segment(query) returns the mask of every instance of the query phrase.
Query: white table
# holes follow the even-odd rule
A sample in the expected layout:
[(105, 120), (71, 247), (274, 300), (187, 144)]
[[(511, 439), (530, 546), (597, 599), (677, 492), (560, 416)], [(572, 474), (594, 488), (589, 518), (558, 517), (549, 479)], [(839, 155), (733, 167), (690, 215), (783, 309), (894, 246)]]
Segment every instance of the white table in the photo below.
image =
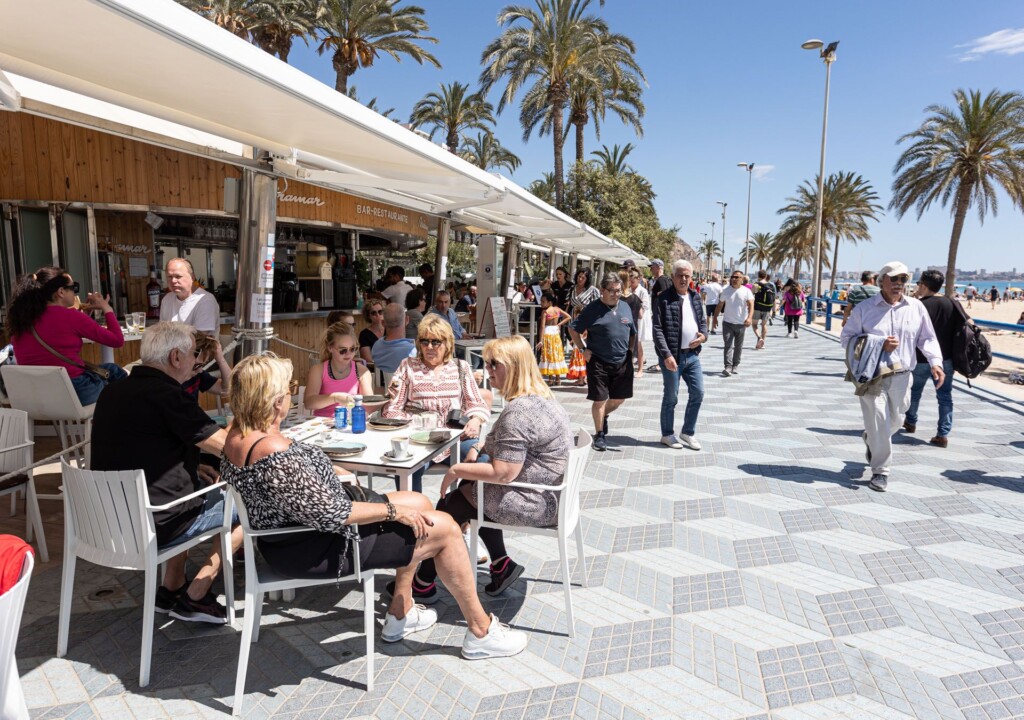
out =
[(480, 338), (462, 338), (464, 339), (455, 340), (454, 344), (456, 350), (461, 351), (464, 359), (472, 365), (471, 356), (474, 352), (482, 356), (482, 349), (488, 340)]
[[(435, 445), (422, 445), (409, 441), (410, 457), (403, 461), (393, 461), (383, 457), (384, 453), (390, 451), (392, 437), (407, 436), (415, 431), (411, 425), (391, 431), (376, 430), (368, 427), (364, 434), (336, 433), (334, 438), (347, 442), (353, 442), (367, 445), (366, 449), (359, 454), (343, 458), (331, 458), (333, 464), (355, 473), (361, 472), (369, 474), (371, 483), (374, 474), (395, 476), (399, 477), (399, 489), (404, 491), (411, 490), (411, 477), (418, 470), (427, 468), (438, 456), (451, 449), (457, 463), (460, 459), (460, 430), (449, 430), (451, 436), (449, 440)], [(333, 427), (333, 420), (325, 424), (328, 419), (317, 417), (282, 430), (284, 435), (294, 441), (312, 441), (318, 438), (326, 428)]]

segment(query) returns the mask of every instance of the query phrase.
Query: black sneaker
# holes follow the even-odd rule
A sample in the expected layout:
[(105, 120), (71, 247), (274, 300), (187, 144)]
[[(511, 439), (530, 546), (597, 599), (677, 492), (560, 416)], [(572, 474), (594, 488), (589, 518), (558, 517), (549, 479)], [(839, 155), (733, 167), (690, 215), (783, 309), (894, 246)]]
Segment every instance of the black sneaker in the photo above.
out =
[(166, 614), (171, 611), (181, 596), (189, 586), (191, 581), (186, 578), (185, 582), (178, 590), (172, 591), (161, 585), (157, 589), (155, 601), (155, 611), (159, 613)]
[(198, 622), (222, 625), (227, 623), (226, 608), (218, 602), (212, 592), (208, 592), (201, 600), (192, 600), (186, 592), (182, 592), (169, 614), (173, 618), (190, 622)]
[(490, 566), (491, 582), (483, 588), (489, 596), (496, 596), (502, 593), (521, 576), (525, 569), (524, 567), (516, 563), (506, 556), (505, 558)]
[[(422, 586), (415, 578), (412, 585), (412, 596), (414, 604), (416, 603), (426, 605), (435, 604), (439, 599), (439, 595), (435, 581), (426, 586)], [(394, 597), (396, 583), (393, 579), (385, 585), (385, 592), (390, 597)]]
[(593, 441), (593, 446), (594, 450), (599, 451), (607, 451), (607, 445), (604, 431), (595, 434)]

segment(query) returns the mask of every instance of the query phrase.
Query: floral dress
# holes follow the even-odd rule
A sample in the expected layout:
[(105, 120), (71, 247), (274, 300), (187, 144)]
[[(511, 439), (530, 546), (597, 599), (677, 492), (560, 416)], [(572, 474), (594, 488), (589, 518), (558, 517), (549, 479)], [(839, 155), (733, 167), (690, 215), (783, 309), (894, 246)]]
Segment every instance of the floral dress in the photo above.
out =
[(565, 361), (565, 353), (561, 337), (561, 329), (558, 325), (560, 314), (556, 308), (549, 308), (544, 315), (546, 321), (542, 338), (541, 360), (539, 367), (542, 376), (546, 379), (552, 378), (560, 380), (566, 377), (568, 371), (568, 367)]
[[(578, 315), (581, 310), (592, 302), (600, 299), (600, 292), (595, 286), (591, 286), (580, 292), (575, 284), (569, 294), (569, 302), (574, 316)], [(571, 380), (576, 380), (581, 382), (586, 379), (586, 363), (582, 349), (577, 347), (574, 350), (569, 363), (567, 378)]]

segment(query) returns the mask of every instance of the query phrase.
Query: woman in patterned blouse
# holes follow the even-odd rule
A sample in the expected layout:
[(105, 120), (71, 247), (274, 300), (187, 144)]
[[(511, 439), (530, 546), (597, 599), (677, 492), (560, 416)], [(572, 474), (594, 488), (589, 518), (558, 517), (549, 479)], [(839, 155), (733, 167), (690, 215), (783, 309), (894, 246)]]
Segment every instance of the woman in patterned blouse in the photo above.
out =
[(575, 284), (569, 294), (569, 303), (572, 309), (571, 312), (574, 316), (578, 315), (587, 305), (596, 300), (600, 299), (600, 293), (598, 289), (592, 285), (590, 269), (586, 268), (582, 268), (577, 273), (575, 277)]
[[(436, 427), (445, 427), (451, 410), (458, 410), (467, 421), (462, 434), (460, 457), (471, 462), (476, 456), (475, 447), (479, 439), (481, 426), (490, 418), (490, 406), (485, 401), (476, 383), (472, 370), (466, 362), (454, 358), (454, 334), (446, 318), (431, 312), (420, 323), (417, 340), (418, 357), (404, 359), (394, 375), (389, 389), (390, 400), (381, 411), (382, 417), (408, 419), (417, 414), (434, 415)], [(414, 491), (421, 492), (423, 469), (413, 475), (412, 486)], [(447, 452), (437, 458), (441, 462), (449, 457)]]
[(430, 509), (429, 500), (415, 492), (396, 492), (381, 496), (371, 492), (367, 502), (353, 501), (323, 450), (311, 445), (290, 442), (279, 429), (290, 407), (289, 383), (292, 373), (292, 362), (270, 354), (246, 357), (232, 373), (231, 404), (235, 419), (224, 446), (220, 477), (239, 493), (253, 530), (277, 529), (297, 525), (312, 527), (314, 531), (259, 537), (259, 550), (273, 570), (288, 577), (340, 577), (352, 572), (354, 543), (359, 543), (361, 569), (396, 568), (396, 582), (381, 634), (384, 642), (395, 642), (435, 625), (437, 612), (413, 603), (410, 586), (417, 563), (429, 560), (437, 564), (443, 581), (456, 598), (468, 624), (461, 651), (467, 659), (504, 657), (520, 653), (528, 643), (524, 633), (509, 629), (483, 610), (476, 593), (475, 571), (469, 563), (459, 526), (447, 515)]

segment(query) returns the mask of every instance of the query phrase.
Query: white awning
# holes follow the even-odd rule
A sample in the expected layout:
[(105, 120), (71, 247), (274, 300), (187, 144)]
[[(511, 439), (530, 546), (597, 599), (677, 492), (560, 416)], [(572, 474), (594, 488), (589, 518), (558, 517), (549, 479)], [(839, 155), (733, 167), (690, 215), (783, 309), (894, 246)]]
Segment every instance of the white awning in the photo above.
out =
[[(148, 121), (119, 112), (130, 111), (189, 130), (191, 142), (224, 151), (226, 146), (254, 146), (275, 156), (275, 171), (326, 187), (343, 190), (433, 214), (451, 213), (454, 221), (568, 251), (574, 250), (607, 260), (647, 262), (642, 256), (555, 210), (505, 178), (481, 170), (213, 24), (171, 0), (0, 0), (4, 39), (0, 48), (0, 71), (109, 104), (93, 108), (95, 112), (116, 114), (112, 121), (145, 128), (147, 132), (161, 133)], [(79, 101), (53, 94), (46, 99), (52, 106)], [(0, 94), (2, 106), (19, 103), (9, 90)], [(42, 105), (25, 109), (45, 115)], [(166, 124), (161, 132), (176, 132)], [(88, 112), (80, 104), (74, 111)]]

